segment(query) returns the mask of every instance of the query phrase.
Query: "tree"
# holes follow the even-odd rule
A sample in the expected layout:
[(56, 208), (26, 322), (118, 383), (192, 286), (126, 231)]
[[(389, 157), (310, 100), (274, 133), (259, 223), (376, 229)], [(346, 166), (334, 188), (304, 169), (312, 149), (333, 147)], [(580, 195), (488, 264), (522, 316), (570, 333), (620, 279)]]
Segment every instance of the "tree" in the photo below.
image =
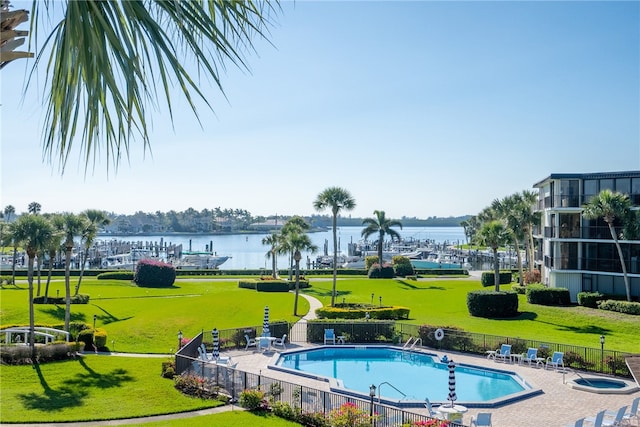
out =
[(31, 214), (39, 214), (41, 210), (41, 204), (40, 204), (37, 202), (30, 202), (28, 206), (28, 212)]
[[(299, 233), (306, 232), (310, 229), (310, 225), (300, 216), (296, 215), (288, 219), (285, 223), (280, 231), (284, 241), (286, 242), (286, 238), (287, 234), (292, 233)], [(291, 248), (287, 248), (286, 245), (281, 247), (279, 252), (289, 254), (289, 267), (289, 280), (293, 279), (292, 278), (292, 271), (294, 267), (293, 263), (294, 253), (295, 250)]]
[(58, 161), (62, 174), (74, 141), (81, 139), (75, 132), (80, 131), (86, 169), (101, 154), (117, 168), (121, 154), (129, 154), (131, 142), (139, 135), (145, 149), (151, 147), (146, 116), (148, 107), (158, 105), (163, 94), (172, 120), (174, 111), (169, 89), (178, 86), (195, 116), (199, 120), (194, 98), (199, 98), (210, 108), (210, 94), (205, 92), (183, 64), (195, 64), (198, 76), (212, 80), (222, 92), (219, 70), (228, 62), (247, 70), (243, 50), (253, 50), (252, 39), (256, 36), (264, 38), (264, 28), (271, 23), (270, 16), (280, 12), (277, 3), (250, 0), (237, 2), (219, 0), (201, 1), (99, 1), (79, 0), (59, 2), (33, 0), (31, 34), (37, 39), (42, 24), (50, 21), (54, 11), (62, 10), (64, 15), (47, 37), (35, 61), (34, 70), (41, 63), (46, 63), (48, 84), (47, 109), (44, 126), (44, 156)]
[(32, 364), (36, 362), (35, 341), (35, 317), (33, 300), (34, 296), (33, 287), (34, 259), (37, 253), (41, 251), (48, 243), (53, 233), (53, 227), (45, 218), (38, 215), (31, 214), (27, 215), (23, 215), (13, 223), (12, 231), (15, 241), (20, 242), (25, 248), (28, 259), (28, 275), (29, 301), (29, 344), (31, 348), (32, 360)]
[(70, 320), (70, 303), (71, 299), (70, 284), (70, 275), (71, 257), (75, 243), (74, 242), (75, 236), (81, 236), (83, 231), (87, 226), (87, 220), (85, 217), (71, 213), (65, 213), (54, 217), (54, 227), (64, 236), (63, 244), (65, 248), (65, 298), (66, 302), (65, 315), (65, 331), (69, 332)]
[(524, 229), (523, 225), (525, 221), (524, 216), (525, 212), (528, 208), (525, 204), (520, 194), (516, 193), (499, 200), (495, 199), (491, 205), (492, 208), (505, 223), (511, 232), (510, 234), (513, 240), (514, 249), (516, 253), (519, 275), (519, 284), (524, 285), (523, 263), (520, 248), (520, 241), (525, 240)]
[(334, 248), (333, 255), (333, 281), (331, 301), (331, 306), (335, 305), (336, 292), (338, 247), (337, 238), (337, 218), (339, 213), (343, 210), (351, 210), (355, 208), (356, 204), (355, 200), (348, 190), (338, 187), (328, 187), (319, 194), (313, 204), (316, 210), (321, 211), (327, 208), (331, 208), (332, 214), (332, 227)]
[(272, 278), (277, 279), (278, 276), (277, 271), (277, 256), (279, 244), (279, 236), (275, 232), (270, 235), (266, 236), (262, 239), (262, 245), (269, 245), (270, 247), (269, 251), (266, 254), (267, 259), (271, 259), (272, 263)]
[(498, 248), (508, 242), (510, 238), (510, 232), (501, 220), (492, 220), (487, 222), (484, 222), (478, 232), (477, 237), (479, 244), (490, 247), (493, 251), (494, 269), (494, 282), (496, 291), (500, 291), (500, 279), (499, 275), (500, 271), (500, 264), (498, 254)]
[(625, 286), (627, 301), (631, 301), (631, 290), (624, 257), (617, 233), (614, 224), (617, 220), (623, 223), (623, 228), (629, 222), (633, 220), (630, 207), (631, 205), (628, 195), (605, 189), (595, 196), (583, 206), (584, 209), (583, 214), (585, 218), (595, 220), (601, 218), (607, 225), (617, 250), (622, 269)]
[(110, 220), (104, 211), (92, 209), (88, 209), (81, 214), (87, 219), (85, 228), (82, 232), (81, 239), (84, 244), (84, 256), (83, 256), (80, 274), (75, 289), (75, 295), (78, 295), (85, 268), (89, 255), (89, 251), (93, 243), (99, 229), (100, 228), (110, 224)]
[(362, 221), (362, 225), (366, 225), (361, 234), (365, 239), (374, 234), (378, 234), (378, 243), (377, 247), (378, 253), (378, 258), (381, 268), (383, 264), (383, 244), (385, 235), (389, 235), (392, 240), (400, 240), (401, 237), (399, 232), (393, 229), (392, 227), (398, 227), (402, 230), (402, 225), (400, 221), (386, 218), (385, 211), (381, 211), (375, 210), (374, 212), (375, 218), (366, 218)]
[(7, 223), (9, 223), (11, 222), (11, 218), (15, 213), (15, 207), (11, 205), (7, 205), (6, 207), (5, 205), (4, 212), (5, 218)]
[(295, 288), (294, 311), (294, 316), (297, 316), (297, 311), (299, 292), (299, 264), (301, 257), (301, 251), (308, 251), (313, 253), (317, 250), (317, 246), (313, 245), (308, 235), (299, 226), (290, 224), (290, 226), (287, 230), (287, 232), (282, 234), (280, 238), (280, 247), (282, 251), (294, 253), (292, 257), (295, 262)]

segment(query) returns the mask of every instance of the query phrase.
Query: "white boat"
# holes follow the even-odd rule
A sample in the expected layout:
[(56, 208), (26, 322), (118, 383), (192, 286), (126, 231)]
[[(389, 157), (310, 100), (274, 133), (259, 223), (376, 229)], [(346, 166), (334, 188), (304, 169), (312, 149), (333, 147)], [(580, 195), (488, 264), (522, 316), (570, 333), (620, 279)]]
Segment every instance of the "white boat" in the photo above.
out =
[(133, 270), (135, 266), (137, 261), (133, 261), (132, 258), (131, 253), (122, 253), (124, 254), (119, 254), (107, 256), (102, 259), (101, 267), (105, 269), (130, 270)]
[(178, 268), (212, 269), (217, 268), (232, 257), (226, 256), (219, 256), (210, 252), (184, 251), (183, 250), (182, 255), (178, 261), (174, 262), (174, 265)]

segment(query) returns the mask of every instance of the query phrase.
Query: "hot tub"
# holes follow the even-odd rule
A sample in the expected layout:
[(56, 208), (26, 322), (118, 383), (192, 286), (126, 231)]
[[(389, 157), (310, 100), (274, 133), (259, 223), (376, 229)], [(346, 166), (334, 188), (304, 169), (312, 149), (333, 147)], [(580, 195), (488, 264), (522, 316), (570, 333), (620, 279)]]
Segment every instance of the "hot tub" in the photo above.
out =
[(581, 377), (570, 381), (570, 384), (573, 389), (585, 391), (593, 393), (604, 394), (628, 394), (639, 390), (636, 384), (626, 380), (600, 377)]

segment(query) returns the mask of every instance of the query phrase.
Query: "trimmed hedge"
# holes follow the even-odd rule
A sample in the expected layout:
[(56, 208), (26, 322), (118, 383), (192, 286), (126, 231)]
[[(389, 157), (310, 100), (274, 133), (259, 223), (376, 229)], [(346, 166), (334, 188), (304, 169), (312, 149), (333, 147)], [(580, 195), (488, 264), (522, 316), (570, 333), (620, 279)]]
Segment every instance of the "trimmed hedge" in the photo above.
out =
[(635, 315), (640, 315), (640, 303), (636, 302), (632, 302), (615, 300), (607, 300), (605, 301), (601, 301), (598, 305), (599, 308), (605, 310), (614, 311), (626, 314)]
[(370, 267), (368, 274), (368, 278), (372, 279), (383, 278), (391, 278), (395, 277), (395, 273), (393, 267), (389, 265), (385, 265), (381, 268), (379, 264), (375, 264)]
[(136, 266), (136, 271), (134, 281), (138, 286), (145, 287), (153, 287), (157, 288), (166, 287), (171, 287), (175, 283), (176, 275), (176, 270), (173, 265), (160, 261), (148, 259), (143, 259), (138, 262)]
[(389, 320), (409, 319), (410, 308), (397, 306), (385, 307), (380, 307), (363, 304), (337, 304), (333, 307), (328, 306), (320, 308), (316, 310), (316, 315), (321, 319), (365, 319), (368, 312), (370, 319)]
[(97, 277), (98, 280), (125, 280), (134, 281), (134, 273), (131, 271), (113, 271), (111, 272), (106, 272), (98, 274)]
[[(77, 295), (71, 296), (70, 301), (71, 304), (88, 304), (89, 300), (90, 300), (90, 296), (85, 294), (79, 294)], [(60, 305), (66, 304), (66, 297), (53, 297), (49, 296), (47, 299), (47, 304), (51, 304)], [(44, 296), (33, 297), (33, 304), (44, 304)]]
[(598, 302), (604, 299), (604, 295), (598, 292), (579, 292), (577, 295), (578, 304), (585, 307), (594, 308), (598, 308)]
[(413, 275), (414, 271), (413, 267), (410, 263), (406, 264), (407, 263), (403, 263), (399, 264), (394, 264), (395, 275), (404, 277)]
[(475, 291), (467, 293), (467, 305), (470, 315), (477, 317), (494, 318), (510, 318), (518, 315), (518, 293), (510, 291), (502, 291), (498, 292), (492, 291)]
[[(295, 289), (295, 280), (290, 281), (286, 280), (271, 280), (249, 279), (238, 280), (238, 288), (251, 289), (263, 292), (287, 292)], [(299, 288), (302, 289), (310, 287), (309, 281), (305, 279), (299, 279)]]
[[(481, 283), (483, 287), (495, 286), (495, 272), (483, 272), (481, 278)], [(499, 284), (508, 284), (512, 282), (512, 271), (499, 271)]]
[(331, 320), (309, 320), (307, 324), (307, 341), (311, 343), (323, 343), (324, 339), (324, 329), (333, 328), (336, 336), (345, 336), (347, 342), (358, 343), (392, 342), (397, 344), (401, 341), (401, 334), (395, 330), (395, 321), (383, 320), (373, 320), (365, 322), (361, 321), (348, 321), (350, 320), (336, 322)]
[(539, 284), (527, 285), (526, 297), (528, 303), (551, 306), (556, 305), (567, 306), (571, 304), (569, 290), (565, 288), (549, 288)]

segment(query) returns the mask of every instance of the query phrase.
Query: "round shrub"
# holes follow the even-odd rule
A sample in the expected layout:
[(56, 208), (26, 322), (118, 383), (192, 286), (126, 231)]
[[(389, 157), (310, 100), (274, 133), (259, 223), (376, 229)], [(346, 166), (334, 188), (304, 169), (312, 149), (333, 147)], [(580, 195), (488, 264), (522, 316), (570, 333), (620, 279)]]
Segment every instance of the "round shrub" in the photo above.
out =
[(528, 302), (532, 304), (547, 305), (551, 306), (554, 305), (571, 305), (569, 289), (563, 288), (548, 288), (541, 284), (532, 284), (527, 286), (526, 294)]
[(578, 304), (585, 307), (594, 308), (598, 308), (598, 301), (604, 300), (604, 295), (598, 292), (579, 292), (577, 296)]
[(502, 291), (498, 292), (492, 291), (474, 291), (467, 294), (467, 306), (469, 312), (472, 316), (490, 318), (510, 318), (518, 315), (518, 298), (517, 293), (509, 291)]
[(368, 277), (373, 279), (378, 278), (391, 278), (395, 277), (395, 275), (393, 267), (386, 264), (381, 268), (379, 264), (375, 264), (371, 266), (368, 272)]
[(137, 263), (134, 281), (138, 286), (153, 287), (169, 287), (174, 284), (176, 277), (176, 271), (174, 266), (165, 262), (148, 259), (143, 259)]
[(414, 270), (412, 265), (410, 263), (406, 264), (407, 263), (403, 263), (401, 264), (394, 264), (394, 268), (396, 276), (401, 276), (403, 277), (410, 276), (414, 274)]
[[(495, 282), (494, 280), (495, 276), (494, 272), (483, 272), (481, 278), (481, 283), (483, 287), (495, 286)], [(499, 274), (499, 284), (508, 284), (512, 282), (512, 273), (509, 271), (500, 271)]]

